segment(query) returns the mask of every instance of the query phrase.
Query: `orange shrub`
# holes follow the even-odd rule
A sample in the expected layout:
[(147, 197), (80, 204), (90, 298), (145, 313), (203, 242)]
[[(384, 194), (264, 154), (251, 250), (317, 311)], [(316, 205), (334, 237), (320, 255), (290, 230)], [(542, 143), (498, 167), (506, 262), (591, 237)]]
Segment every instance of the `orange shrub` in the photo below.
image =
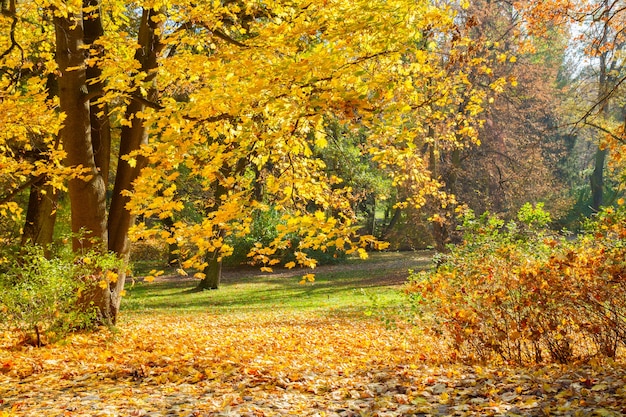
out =
[(437, 267), (431, 271), (413, 274), (406, 290), (415, 306), (422, 313), (430, 331), (441, 333), (462, 357), (483, 361), (496, 355), (506, 361), (520, 364), (542, 362), (547, 359), (563, 363), (582, 355), (600, 354), (614, 358), (619, 347), (626, 342), (626, 263), (625, 259), (626, 209), (607, 209), (588, 224), (588, 230), (576, 239), (570, 241), (546, 230), (550, 218), (541, 205), (534, 207), (527, 205), (520, 210), (517, 222), (504, 223), (496, 217), (485, 214), (477, 220), (471, 212), (466, 214), (463, 223), (465, 238), (463, 244), (451, 248), (451, 253), (442, 257)]

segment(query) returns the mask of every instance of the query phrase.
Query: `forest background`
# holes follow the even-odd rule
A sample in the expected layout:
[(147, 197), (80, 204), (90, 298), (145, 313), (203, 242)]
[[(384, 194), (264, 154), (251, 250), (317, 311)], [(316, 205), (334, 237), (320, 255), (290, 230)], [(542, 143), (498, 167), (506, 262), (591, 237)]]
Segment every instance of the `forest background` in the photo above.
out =
[(128, 277), (145, 261), (157, 261), (155, 270), (136, 270), (150, 282), (167, 266), (197, 278), (200, 289), (218, 289), (223, 265), (253, 264), (268, 274), (278, 268), (303, 268), (302, 283), (314, 282), (314, 267), (379, 250), (436, 249), (436, 264), (431, 271), (411, 274), (404, 304), (423, 331), (443, 337), (454, 357), (472, 361), (496, 360), (519, 364), (552, 362), (567, 363), (592, 355), (616, 359), (626, 339), (625, 282), (624, 136), (626, 128), (624, 49), (625, 5), (623, 1), (452, 1), (230, 1), (196, 2), (36, 1), (2, 0), (0, 47), (0, 213), (2, 321), (12, 333), (17, 328), (38, 345), (60, 333), (117, 323)]

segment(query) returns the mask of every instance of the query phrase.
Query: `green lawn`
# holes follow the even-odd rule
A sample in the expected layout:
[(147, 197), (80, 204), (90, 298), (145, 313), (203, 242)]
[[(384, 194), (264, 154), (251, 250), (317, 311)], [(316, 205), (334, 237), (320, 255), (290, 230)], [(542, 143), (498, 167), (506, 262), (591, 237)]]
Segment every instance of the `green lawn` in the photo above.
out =
[(220, 290), (194, 292), (197, 280), (173, 275), (148, 283), (138, 280), (127, 284), (127, 294), (123, 302), (122, 310), (129, 312), (164, 310), (195, 311), (243, 311), (281, 309), (320, 309), (350, 312), (364, 312), (372, 308), (374, 298), (379, 307), (392, 307), (402, 302), (401, 286), (408, 274), (408, 270), (423, 268), (429, 264), (430, 254), (413, 252), (409, 253), (385, 253), (375, 254), (365, 261), (350, 259), (341, 264), (321, 267), (313, 271), (317, 274), (313, 283), (300, 284), (300, 277), (311, 270), (288, 271), (278, 270), (272, 274), (263, 274), (252, 268), (225, 271)]

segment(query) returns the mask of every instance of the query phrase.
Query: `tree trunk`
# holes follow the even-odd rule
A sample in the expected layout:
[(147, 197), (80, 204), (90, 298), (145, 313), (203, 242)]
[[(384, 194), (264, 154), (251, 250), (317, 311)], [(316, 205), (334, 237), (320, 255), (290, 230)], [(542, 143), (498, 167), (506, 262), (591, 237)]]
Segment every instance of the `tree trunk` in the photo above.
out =
[(592, 196), (592, 200), (591, 207), (594, 212), (598, 212), (603, 204), (603, 200), (604, 180), (603, 176), (604, 172), (605, 160), (608, 152), (604, 149), (596, 149), (594, 169), (590, 177), (590, 184)]
[(52, 243), (56, 214), (58, 198), (58, 191), (50, 185), (45, 184), (47, 178), (43, 177), (31, 185), (29, 199), (24, 228), (22, 236), (21, 245), (24, 246), (29, 244), (43, 247), (46, 258), (50, 256), (50, 244)]
[(55, 17), (56, 43), (56, 58), (60, 74), (58, 81), (60, 109), (65, 116), (64, 124), (60, 132), (63, 147), (67, 154), (65, 164), (70, 167), (82, 166), (85, 174), (84, 178), (72, 178), (68, 184), (72, 215), (71, 222), (73, 233), (84, 232), (83, 238), (75, 237), (73, 244), (74, 250), (87, 249), (106, 241), (106, 220), (105, 189), (103, 179), (95, 163), (92, 145), (89, 104), (85, 97), (87, 93), (82, 21), (71, 16), (65, 18)]
[[(148, 133), (142, 118), (135, 116), (145, 110), (145, 105), (137, 100), (132, 100), (128, 106), (126, 112), (126, 119), (131, 121), (131, 126), (124, 126), (121, 131), (120, 146), (118, 165), (110, 208), (108, 226), (108, 249), (118, 255), (125, 265), (128, 261), (130, 253), (129, 229), (135, 223), (135, 217), (125, 208), (130, 198), (122, 193), (127, 190), (132, 190), (133, 184), (146, 164), (145, 158), (138, 157), (134, 166), (123, 158), (140, 149), (141, 146), (148, 143)], [(158, 11), (145, 9), (142, 15), (138, 38), (140, 46), (135, 55), (135, 59), (141, 64), (141, 70), (147, 74), (145, 81), (149, 82), (154, 80), (156, 73), (158, 54), (161, 48), (159, 36), (162, 24), (161, 19), (155, 18), (159, 13)], [(124, 271), (120, 271), (116, 282), (111, 284), (110, 288), (112, 300), (110, 308), (110, 313), (113, 323), (115, 323), (119, 309), (126, 276)], [(155, 103), (157, 96), (157, 89), (153, 87), (148, 92), (147, 100)]]
[[(108, 114), (109, 112), (108, 106), (104, 103), (94, 103), (102, 93), (104, 86), (101, 80), (102, 71), (98, 66), (93, 65), (86, 68), (86, 73), (89, 96), (93, 98), (90, 101), (90, 114), (91, 136), (95, 162), (106, 188), (108, 189), (109, 181), (109, 174), (111, 150), (111, 133)], [(104, 34), (101, 17), (100, 4), (101, 0), (83, 0), (83, 7), (90, 12), (85, 12), (83, 16), (84, 36), (84, 43), (89, 46), (89, 50), (97, 50), (96, 54), (103, 52), (101, 47), (93, 43)]]
[[(448, 233), (445, 224), (438, 221), (433, 221), (432, 224), (433, 228), (432, 235), (435, 245), (435, 249), (439, 252), (445, 252), (448, 237)], [(439, 177), (439, 159), (440, 157), (436, 139), (429, 147), (429, 169), (432, 177), (435, 178)], [(433, 211), (436, 212), (440, 210), (439, 204), (435, 201)], [(434, 138), (434, 129), (429, 126), (429, 136)]]
[(220, 284), (222, 271), (222, 263), (219, 257), (219, 251), (215, 251), (212, 255), (210, 259), (207, 259), (208, 265), (204, 268), (203, 272), (205, 276), (199, 283), (196, 290), (203, 290), (218, 289)]
[[(590, 178), (590, 184), (592, 196), (591, 208), (594, 212), (598, 212), (601, 208), (603, 204), (604, 182), (604, 175), (605, 162), (608, 151), (598, 146), (595, 154), (594, 163), (594, 169)], [(599, 104), (598, 111), (599, 118), (603, 120), (609, 112), (609, 95), (610, 87), (609, 82), (608, 51), (603, 51), (599, 56), (598, 96), (597, 103)], [(603, 40), (608, 39), (608, 32), (609, 28), (606, 23), (603, 27)], [(603, 2), (603, 8), (602, 13), (604, 17), (608, 18), (608, 6), (606, 2)]]
[[(70, 179), (68, 185), (71, 209), (71, 224), (74, 235), (73, 248), (77, 253), (89, 249), (104, 250), (107, 238), (106, 229), (106, 190), (103, 178), (95, 162), (91, 136), (90, 109), (87, 94), (83, 24), (82, 19), (70, 15), (66, 17), (55, 17), (56, 59), (59, 69), (58, 85), (60, 109), (66, 116), (60, 134), (63, 147), (67, 154), (65, 161), (66, 166), (74, 168), (80, 166), (84, 171), (84, 177)], [(104, 323), (111, 323), (111, 318), (108, 313), (111, 300), (107, 291), (96, 287), (83, 293), (79, 302), (87, 308), (95, 307), (99, 313), (98, 319)]]
[[(168, 244), (168, 262), (167, 260), (169, 266), (173, 266), (179, 263), (179, 248), (178, 243), (174, 242)], [(166, 217), (162, 222), (166, 229), (169, 231), (173, 230), (174, 226), (174, 221), (172, 217)]]
[[(72, 16), (55, 18), (56, 44), (56, 55), (60, 73), (58, 80), (60, 107), (66, 118), (60, 134), (64, 148), (67, 152), (66, 165), (72, 167), (82, 166), (86, 171), (85, 179), (71, 179), (68, 184), (72, 214), (72, 231), (76, 234), (83, 233), (83, 237), (74, 237), (73, 246), (75, 251), (96, 248), (103, 251), (106, 247), (117, 254), (126, 262), (129, 254), (128, 231), (134, 220), (124, 206), (129, 198), (122, 196), (122, 190), (129, 190), (145, 162), (141, 161), (134, 167), (120, 159), (108, 222), (106, 214), (106, 184), (108, 176), (110, 153), (110, 136), (105, 106), (89, 106), (87, 79), (96, 79), (99, 75), (99, 70), (95, 68), (86, 69), (86, 46), (94, 42), (102, 33), (99, 9), (80, 17)], [(87, 308), (95, 307), (99, 314), (98, 320), (106, 324), (115, 324), (125, 280), (125, 269), (123, 266), (118, 273), (118, 279), (107, 288), (93, 287), (84, 292), (80, 301)], [(161, 24), (152, 19), (157, 12), (144, 10), (139, 33), (140, 48), (135, 57), (141, 64), (142, 70), (154, 77), (159, 42), (155, 31)], [(133, 115), (144, 110), (144, 106), (134, 100), (127, 108), (127, 118), (132, 121), (132, 126), (122, 129), (120, 149), (120, 158), (137, 149), (148, 140), (146, 130), (141, 120)], [(86, 7), (100, 5), (98, 0), (84, 0)], [(91, 86), (94, 94), (100, 87), (97, 83)]]

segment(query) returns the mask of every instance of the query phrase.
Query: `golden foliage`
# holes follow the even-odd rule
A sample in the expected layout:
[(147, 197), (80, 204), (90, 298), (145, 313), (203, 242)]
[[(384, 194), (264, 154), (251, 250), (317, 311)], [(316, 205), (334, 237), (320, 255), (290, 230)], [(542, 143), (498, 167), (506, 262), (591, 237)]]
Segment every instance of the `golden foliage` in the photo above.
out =
[[(329, 144), (323, 127), (330, 119), (368, 136), (362, 151), (391, 176), (395, 185), (407, 188), (410, 197), (403, 203), (421, 207), (429, 195), (438, 195), (441, 184), (431, 175), (420, 149), (436, 141), (440, 150), (476, 141), (476, 130), (486, 93), (471, 81), (472, 72), (490, 78), (489, 60), (474, 56), (466, 30), (455, 18), (456, 9), (426, 1), (397, 0), (373, 3), (365, 0), (195, 2), (183, 0), (173, 4), (141, 0), (129, 8), (122, 2), (103, 2), (95, 17), (103, 23), (104, 33), (85, 47), (84, 63), (69, 71), (98, 70), (88, 84), (101, 85), (101, 91), (90, 92), (90, 106), (107, 103), (111, 126), (130, 126), (139, 120), (151, 138), (147, 146), (123, 156), (119, 163), (137, 167), (144, 158), (148, 163), (131, 189), (122, 191), (131, 201), (125, 206), (134, 214), (161, 219), (175, 216), (191, 204), (205, 217), (200, 221), (176, 223), (169, 231), (159, 231), (140, 223), (133, 231), (136, 238), (161, 235), (171, 243), (178, 242), (187, 267), (201, 265), (206, 254), (228, 255), (233, 251), (223, 240), (230, 235), (246, 235), (256, 213), (272, 208), (283, 213), (284, 228), (269, 249), (276, 251), (298, 239), (298, 250), (326, 250), (335, 246), (350, 253), (374, 242), (356, 239), (353, 191), (327, 170), (318, 152)], [(61, 189), (66, 178), (84, 175), (80, 166), (63, 166), (63, 151), (56, 140), (64, 117), (57, 110), (57, 97), (46, 81), (57, 76), (50, 22), (37, 15), (44, 10), (19, 2), (13, 18), (3, 14), (0, 51), (6, 51), (0, 64), (4, 68), (16, 66), (18, 73), (3, 72), (0, 126), (6, 134), (0, 137), (0, 178), (10, 190), (24, 187), (32, 176), (47, 174), (51, 183)], [(153, 70), (142, 70), (137, 53), (138, 12), (142, 9), (160, 10), (151, 17), (164, 25), (157, 30), (159, 54)], [(50, 10), (76, 24), (99, 7), (82, 8), (75, 2), (49, 1)], [(34, 135), (42, 143), (36, 163), (19, 156), (32, 146)], [(193, 203), (179, 182), (186, 179), (195, 183), (200, 195)], [(250, 253), (268, 269), (272, 253)], [(142, 103), (142, 110), (127, 114), (132, 101)], [(299, 265), (315, 266), (306, 256), (298, 258)], [(494, 80), (491, 88), (497, 93), (505, 81)], [(25, 67), (39, 70), (20, 78)], [(43, 30), (46, 36), (33, 36), (34, 29)], [(466, 111), (458, 112), (462, 102)]]

